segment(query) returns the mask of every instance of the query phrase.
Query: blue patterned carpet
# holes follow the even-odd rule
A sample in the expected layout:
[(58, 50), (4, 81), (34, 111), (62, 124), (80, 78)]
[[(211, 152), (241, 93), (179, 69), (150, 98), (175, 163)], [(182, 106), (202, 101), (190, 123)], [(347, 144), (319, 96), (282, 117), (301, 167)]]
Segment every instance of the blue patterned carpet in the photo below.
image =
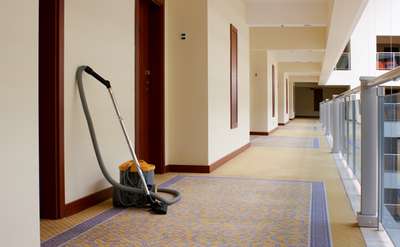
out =
[(191, 246), (239, 246), (308, 247), (326, 247), (331, 246), (329, 224), (327, 216), (324, 185), (318, 182), (277, 181), (273, 180), (215, 177), (178, 176), (163, 185), (180, 190), (183, 197), (179, 203), (170, 207), (167, 216), (152, 215), (144, 210), (136, 209), (112, 209), (47, 241), (42, 243), (42, 246)]

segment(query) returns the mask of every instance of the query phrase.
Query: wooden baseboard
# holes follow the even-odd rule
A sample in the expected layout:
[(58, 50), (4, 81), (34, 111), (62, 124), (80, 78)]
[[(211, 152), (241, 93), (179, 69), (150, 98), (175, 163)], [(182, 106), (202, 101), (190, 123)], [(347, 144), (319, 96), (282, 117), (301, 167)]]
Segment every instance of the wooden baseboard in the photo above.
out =
[(64, 217), (67, 217), (75, 214), (84, 210), (100, 203), (112, 197), (112, 187), (105, 189), (77, 200), (72, 202), (65, 205)]
[(214, 171), (223, 165), (228, 161), (232, 159), (249, 148), (252, 145), (249, 143), (245, 145), (227, 155), (222, 158), (211, 164), (206, 166), (204, 165), (177, 165), (171, 164), (166, 167), (168, 172), (185, 173), (210, 173)]
[[(249, 148), (252, 145), (249, 143), (218, 160), (210, 165), (205, 166), (197, 165), (168, 165), (166, 168), (167, 172), (188, 173), (210, 173), (214, 171), (220, 167), (228, 161), (232, 159)], [(72, 202), (65, 205), (64, 210), (64, 217), (67, 217), (73, 215), (91, 207), (100, 203), (112, 197), (112, 187), (110, 187)]]
[(252, 131), (251, 130), (250, 135), (254, 135), (267, 136), (269, 135), (269, 132), (262, 132)]
[(251, 135), (268, 136), (270, 135), (278, 129), (278, 127), (277, 127), (275, 128), (268, 132), (267, 132), (251, 131), (250, 134)]
[(249, 148), (250, 148), (251, 144), (249, 143), (247, 143), (247, 144), (234, 151), (220, 159), (216, 161), (210, 165), (210, 172), (212, 172), (214, 171), (223, 165), (227, 162), (235, 157)]
[(318, 119), (321, 117), (317, 116), (296, 116), (296, 118), (300, 118), (301, 120), (301, 118), (312, 119)]
[(166, 167), (167, 172), (186, 173), (210, 173), (210, 167), (207, 165), (179, 165), (171, 164), (167, 166)]

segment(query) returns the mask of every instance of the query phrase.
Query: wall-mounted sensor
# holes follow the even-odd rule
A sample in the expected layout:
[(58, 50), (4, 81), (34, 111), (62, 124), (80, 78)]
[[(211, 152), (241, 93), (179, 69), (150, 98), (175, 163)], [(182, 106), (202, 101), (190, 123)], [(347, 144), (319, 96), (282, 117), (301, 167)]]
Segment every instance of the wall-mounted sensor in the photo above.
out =
[(181, 33), (181, 40), (186, 40), (187, 36), (187, 34), (185, 33)]

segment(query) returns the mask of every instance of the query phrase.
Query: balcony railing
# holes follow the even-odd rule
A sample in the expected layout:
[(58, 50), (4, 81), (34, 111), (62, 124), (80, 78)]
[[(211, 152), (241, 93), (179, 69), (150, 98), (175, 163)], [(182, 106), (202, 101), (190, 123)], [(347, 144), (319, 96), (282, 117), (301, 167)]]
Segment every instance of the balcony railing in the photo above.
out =
[[(377, 78), (361, 78), (361, 86), (340, 95), (329, 101), (325, 101), (320, 104), (321, 122), (330, 143), (333, 153), (338, 153), (341, 160), (352, 172), (359, 182), (361, 187), (361, 200), (358, 206), (361, 210), (358, 216), (359, 225), (363, 227), (378, 227), (382, 225), (393, 242), (395, 246), (400, 247), (400, 93), (385, 95), (385, 83), (400, 80), (400, 66)], [(393, 66), (399, 62), (393, 63), (394, 59), (398, 59), (399, 53), (390, 53)]]
[(377, 65), (377, 70), (391, 70), (399, 66), (400, 66), (400, 52), (377, 52), (377, 59), (376, 57)]

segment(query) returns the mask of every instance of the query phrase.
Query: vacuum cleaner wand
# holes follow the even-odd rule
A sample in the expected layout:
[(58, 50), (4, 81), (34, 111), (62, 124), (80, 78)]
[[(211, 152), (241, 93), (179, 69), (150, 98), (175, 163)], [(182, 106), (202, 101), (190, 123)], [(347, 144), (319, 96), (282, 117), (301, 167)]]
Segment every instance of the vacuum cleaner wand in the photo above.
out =
[(111, 85), (108, 89), (108, 91), (112, 100), (114, 107), (116, 113), (119, 119), (119, 121), (124, 133), (125, 139), (129, 147), (130, 153), (132, 157), (138, 173), (142, 182), (144, 186), (143, 187), (146, 194), (146, 197), (150, 205), (153, 212), (157, 214), (167, 214), (167, 210), (168, 206), (164, 203), (163, 202), (154, 200), (151, 195), (146, 182), (142, 169), (141, 169), (139, 161), (135, 152), (131, 141), (127, 133), (126, 127), (123, 119), (118, 109), (117, 103), (114, 96), (112, 92)]
[(150, 191), (147, 185), (144, 175), (130, 139), (128, 135), (124, 120), (119, 110), (115, 97), (114, 97), (110, 81), (105, 79), (88, 66), (83, 66), (78, 69), (77, 78), (81, 99), (86, 118), (95, 150), (97, 159), (98, 159), (102, 172), (108, 181), (115, 186), (123, 190), (137, 193), (139, 189), (119, 184), (110, 176), (105, 168), (99, 149), (92, 121), (88, 107), (82, 83), (82, 75), (83, 71), (94, 77), (106, 87), (108, 91), (121, 127), (127, 144), (135, 166), (141, 181), (143, 184), (143, 189), (147, 200), (153, 212), (157, 214), (166, 214), (168, 205), (177, 202), (180, 198), (179, 192), (167, 189), (159, 190), (176, 195), (175, 196), (175, 200), (169, 203)]

